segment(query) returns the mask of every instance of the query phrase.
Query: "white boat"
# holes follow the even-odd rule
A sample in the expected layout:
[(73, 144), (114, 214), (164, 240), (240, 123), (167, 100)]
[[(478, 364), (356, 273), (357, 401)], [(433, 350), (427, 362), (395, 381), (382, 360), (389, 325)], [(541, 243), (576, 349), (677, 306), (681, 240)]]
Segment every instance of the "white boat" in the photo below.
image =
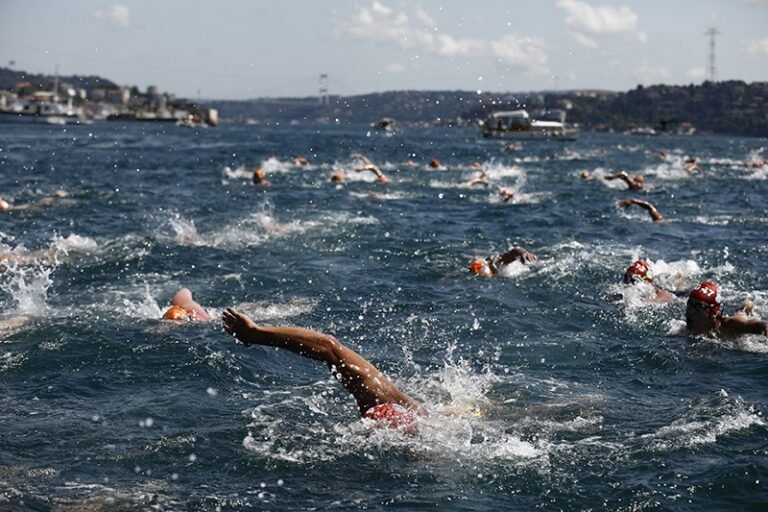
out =
[(484, 137), (537, 138), (562, 138), (570, 133), (564, 121), (565, 112), (558, 112), (561, 120), (545, 120), (533, 119), (525, 109), (494, 112), (481, 123), (481, 130)]
[(19, 101), (11, 105), (6, 109), (0, 110), (0, 122), (5, 123), (46, 124), (80, 124), (84, 122), (84, 118), (79, 111), (66, 104), (45, 100), (43, 101)]

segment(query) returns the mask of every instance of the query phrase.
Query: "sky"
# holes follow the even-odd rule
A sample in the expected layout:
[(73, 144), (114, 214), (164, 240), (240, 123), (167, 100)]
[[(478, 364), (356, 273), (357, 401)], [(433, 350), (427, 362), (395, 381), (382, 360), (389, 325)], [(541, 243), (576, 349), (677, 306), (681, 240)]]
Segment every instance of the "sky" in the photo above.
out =
[(768, 81), (768, 0), (248, 0), (127, 0), (112, 2), (89, 0), (0, 0), (0, 66), (34, 73), (101, 76), (121, 85), (145, 87), (152, 85), (183, 98), (238, 99), (317, 96), (323, 74), (330, 95), (353, 95), (399, 90), (458, 90), (501, 92), (588, 89), (623, 91), (656, 84), (699, 84), (710, 77), (710, 29), (715, 29), (715, 80)]

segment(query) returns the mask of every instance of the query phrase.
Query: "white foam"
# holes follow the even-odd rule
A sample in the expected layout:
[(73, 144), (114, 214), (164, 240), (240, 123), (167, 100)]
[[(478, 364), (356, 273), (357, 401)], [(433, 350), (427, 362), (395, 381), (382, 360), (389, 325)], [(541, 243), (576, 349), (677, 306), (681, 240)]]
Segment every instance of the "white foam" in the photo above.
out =
[(23, 266), (13, 261), (3, 261), (4, 271), (0, 280), (0, 288), (11, 296), (16, 303), (16, 313), (28, 314), (32, 316), (42, 316), (48, 313), (47, 296), (47, 291), (53, 283), (51, 276), (53, 269), (38, 263)]

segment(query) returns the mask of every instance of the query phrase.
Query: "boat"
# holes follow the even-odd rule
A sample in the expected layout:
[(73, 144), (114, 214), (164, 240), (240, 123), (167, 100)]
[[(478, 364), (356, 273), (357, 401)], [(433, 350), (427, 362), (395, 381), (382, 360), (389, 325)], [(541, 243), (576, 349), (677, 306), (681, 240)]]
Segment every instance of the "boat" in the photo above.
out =
[(59, 125), (72, 124), (85, 124), (86, 120), (79, 109), (75, 109), (71, 105), (47, 100), (26, 100), (15, 102), (5, 109), (0, 110), (0, 123), (48, 124), (55, 124)]
[(498, 111), (493, 113), (481, 123), (481, 131), (484, 137), (538, 138), (553, 138), (564, 139), (573, 134), (573, 130), (567, 128), (565, 121), (565, 112), (559, 110), (551, 111), (549, 115), (556, 115), (560, 119), (535, 119), (524, 109), (508, 111)]

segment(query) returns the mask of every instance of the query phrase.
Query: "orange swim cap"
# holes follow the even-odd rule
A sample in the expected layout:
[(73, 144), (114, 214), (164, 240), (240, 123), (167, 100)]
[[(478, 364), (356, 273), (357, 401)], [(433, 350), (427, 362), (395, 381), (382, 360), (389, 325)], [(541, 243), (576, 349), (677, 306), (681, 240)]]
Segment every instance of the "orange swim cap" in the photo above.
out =
[(186, 310), (180, 306), (174, 305), (169, 308), (163, 315), (163, 319), (171, 320), (176, 321), (189, 321), (190, 317)]
[(491, 276), (492, 272), (489, 266), (487, 261), (482, 260), (478, 259), (474, 259), (469, 265), (469, 269), (473, 272), (479, 275), (486, 276)]

